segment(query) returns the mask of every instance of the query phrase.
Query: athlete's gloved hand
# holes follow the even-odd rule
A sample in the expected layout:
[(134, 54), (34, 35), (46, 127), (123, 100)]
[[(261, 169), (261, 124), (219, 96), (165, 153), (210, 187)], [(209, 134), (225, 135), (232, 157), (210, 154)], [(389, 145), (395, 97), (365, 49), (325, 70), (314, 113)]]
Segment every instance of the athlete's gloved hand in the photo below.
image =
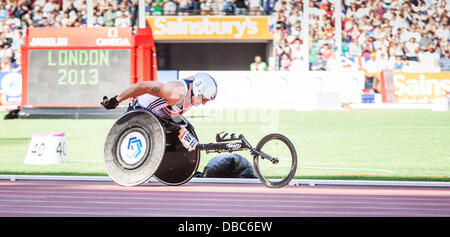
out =
[(109, 109), (114, 109), (119, 105), (119, 101), (118, 103), (116, 96), (117, 98), (117, 95), (109, 99), (107, 98), (109, 97), (105, 96), (103, 98), (103, 102), (102, 100), (101, 105), (103, 105), (106, 109), (111, 110)]
[(194, 150), (199, 143), (195, 137), (187, 130), (185, 126), (181, 126), (183, 127), (179, 130), (179, 134), (180, 133), (178, 137), (181, 142), (186, 149), (190, 152)]

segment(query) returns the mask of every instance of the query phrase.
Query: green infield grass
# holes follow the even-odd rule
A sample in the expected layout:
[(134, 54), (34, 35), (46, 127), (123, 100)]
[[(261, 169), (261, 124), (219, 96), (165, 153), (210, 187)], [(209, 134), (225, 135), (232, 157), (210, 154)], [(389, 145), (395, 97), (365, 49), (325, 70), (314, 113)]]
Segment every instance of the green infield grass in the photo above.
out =
[[(214, 142), (216, 133), (224, 131), (229, 133), (244, 134), (254, 147), (264, 135), (274, 132), (285, 134), (295, 145), (298, 155), (298, 167), (295, 178), (346, 179), (422, 180), (450, 181), (450, 112), (434, 112), (426, 110), (373, 110), (309, 111), (274, 110), (217, 110), (207, 111), (195, 110), (186, 115), (193, 125), (201, 143)], [(115, 120), (109, 119), (22, 119), (6, 120), (0, 119), (0, 174), (90, 175), (107, 175), (103, 162), (103, 148), (106, 136)], [(64, 131), (67, 141), (67, 162), (53, 165), (25, 165), (24, 161), (33, 134)], [(208, 160), (218, 154), (207, 154), (202, 152), (199, 171), (203, 171)], [(249, 152), (240, 152), (244, 157), (251, 159)]]

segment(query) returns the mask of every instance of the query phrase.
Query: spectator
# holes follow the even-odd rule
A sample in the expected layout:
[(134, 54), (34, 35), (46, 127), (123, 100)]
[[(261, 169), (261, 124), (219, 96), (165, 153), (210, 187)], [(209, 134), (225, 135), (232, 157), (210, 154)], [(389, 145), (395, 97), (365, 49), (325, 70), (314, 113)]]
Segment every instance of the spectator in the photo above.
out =
[(250, 64), (250, 71), (267, 71), (267, 65), (262, 59), (260, 55), (256, 55), (254, 58), (254, 62)]
[(348, 45), (348, 49), (349, 57), (352, 58), (356, 58), (361, 56), (362, 55), (362, 51), (361, 47), (359, 47), (356, 41), (353, 40), (352, 39)]
[(2, 48), (4, 48), (0, 51), (2, 51), (0, 60), (3, 61), (6, 59), (10, 59), (13, 58), (14, 54), (13, 49), (12, 51), (11, 45), (7, 44), (4, 44)]
[(216, 16), (222, 15), (224, 11), (224, 7), (223, 5), (225, 4), (224, 0), (212, 0), (211, 7), (212, 12), (213, 10), (213, 15), (218, 15)]
[(226, 15), (235, 15), (236, 6), (235, 3), (236, 0), (226, 0), (224, 6), (224, 10)]
[(317, 47), (317, 43), (315, 43), (314, 38), (311, 38), (310, 41), (311, 41), (310, 44), (311, 44), (309, 52), (309, 62), (310, 70), (314, 70), (312, 68), (312, 64), (317, 61), (318, 57), (318, 55), (320, 52), (319, 48)]
[(381, 72), (381, 70), (384, 70), (389, 69), (389, 65), (390, 66), (385, 52), (384, 51), (380, 51), (382, 52), (379, 52), (379, 54), (376, 54), (376, 58), (377, 58), (376, 60), (379, 66)]
[(12, 42), (12, 39), (7, 37), (6, 36), (6, 32), (2, 32), (1, 34), (0, 32), (0, 47), (2, 47), (2, 48), (6, 45), (10, 46)]
[(280, 64), (279, 70), (284, 71), (289, 71), (290, 69), (291, 64), (291, 60), (290, 56), (286, 53), (284, 53), (281, 55)]
[(277, 29), (281, 29), (286, 35), (288, 31), (288, 24), (286, 16), (282, 13), (284, 12), (279, 12), (277, 15), (276, 23), (276, 27)]
[(407, 43), (405, 43), (404, 48), (406, 59), (410, 61), (418, 61), (417, 55), (419, 51), (420, 47), (419, 47), (420, 45), (416, 42), (416, 38), (415, 37), (411, 37)]
[(301, 25), (301, 20), (300, 11), (296, 10), (294, 10), (291, 15), (287, 17), (287, 23), (292, 27), (297, 25)]
[(379, 19), (383, 19), (384, 15), (387, 11), (383, 6), (383, 2), (380, 1), (376, 3), (376, 8), (373, 13), (376, 15), (374, 16), (381, 18)]
[(152, 3), (151, 5), (152, 0), (145, 0), (145, 16), (151, 16), (152, 14)]
[(418, 33), (417, 21), (415, 24), (411, 24), (411, 25), (408, 31), (406, 31), (407, 37), (408, 38), (414, 37), (416, 42), (420, 42), (421, 38), (421, 35), (419, 31)]
[(402, 71), (404, 66), (404, 62), (402, 56), (402, 54), (396, 54), (395, 56), (395, 60), (393, 61), (391, 66), (389, 67), (395, 71), (400, 72)]
[(199, 15), (200, 13), (200, 0), (190, 0), (189, 9), (190, 7), (191, 15)]
[(12, 71), (13, 67), (12, 66), (11, 59), (8, 57), (7, 57), (3, 59), (0, 66), (1, 70), (0, 71), (3, 72), (8, 72)]
[(235, 10), (236, 15), (247, 15), (248, 7), (246, 2), (248, 1), (246, 0), (235, 0), (236, 12)]
[(381, 71), (380, 65), (379, 64), (376, 60), (376, 54), (371, 52), (370, 56), (370, 60), (369, 60), (364, 63), (363, 62), (363, 67), (365, 74), (365, 85), (364, 89), (370, 90), (370, 91), (374, 90), (377, 92), (379, 92), (378, 88), (377, 90), (379, 80), (378, 75)]
[(5, 3), (3, 2), (4, 1), (0, 2), (0, 21), (5, 20), (8, 18), (8, 11), (5, 7)]
[(438, 38), (447, 41), (449, 40), (449, 31), (448, 24), (441, 22), (435, 33), (435, 34), (437, 37)]
[(57, 3), (56, 0), (50, 0), (48, 1), (44, 4), (42, 9), (43, 15), (43, 16), (47, 16), (45, 17), (49, 18), (51, 14), (57, 7), (56, 8)]
[(95, 11), (94, 18), (94, 26), (97, 27), (102, 27), (104, 24), (104, 17), (101, 11), (97, 11), (96, 13)]
[(323, 56), (320, 52), (317, 56), (317, 60), (312, 63), (311, 68), (314, 71), (326, 71), (327, 69), (326, 64), (327, 66), (327, 62), (323, 59)]
[(418, 56), (420, 65), (423, 71), (434, 72), (439, 72), (440, 70), (439, 60), (440, 60), (439, 54), (435, 52), (435, 49), (433, 45), (428, 45), (427, 49), (429, 49), (427, 51), (419, 53)]
[(177, 11), (177, 4), (172, 0), (164, 0), (163, 11), (164, 11), (164, 15), (176, 15)]
[(293, 70), (299, 70), (303, 69), (303, 66), (305, 62), (304, 56), (305, 52), (305, 50), (300, 39), (301, 38), (296, 38), (291, 45), (291, 58), (292, 60), (290, 69)]
[(60, 16), (58, 11), (56, 10), (54, 10), (50, 15), (48, 18), (49, 25), (53, 27), (60, 27), (60, 21), (61, 16)]
[[(368, 35), (367, 38), (367, 40), (364, 40), (360, 47), (362, 47), (362, 55), (360, 55), (366, 59), (366, 60), (370, 59), (370, 54), (373, 52), (375, 52), (374, 39), (371, 35)], [(364, 39), (367, 37), (360, 37), (360, 39)], [(366, 35), (361, 35), (364, 36)]]
[(274, 7), (274, 2), (275, 4), (276, 0), (263, 0), (264, 2), (263, 8), (265, 16), (266, 15), (271, 15), (273, 11)]
[(450, 71), (450, 54), (449, 50), (444, 50), (443, 53), (442, 57), (440, 59), (440, 65), (441, 71), (446, 71), (446, 72)]
[(211, 7), (212, 12), (213, 10), (213, 15), (222, 15), (223, 10), (224, 12), (224, 6), (223, 8), (224, 2), (224, 0), (212, 0)]
[(21, 47), (22, 47), (24, 43), (23, 38), (23, 34), (21, 30), (18, 30), (13, 34), (12, 39), (11, 47), (14, 52), (19, 51)]
[(184, 16), (189, 15), (189, 5), (190, 1), (188, 0), (179, 0), (178, 3), (178, 15), (180, 16)]
[(434, 45), (434, 39), (432, 35), (432, 32), (427, 32), (423, 31), (421, 34), (421, 38), (419, 42), (420, 50), (423, 51), (427, 51), (428, 44), (429, 45)]
[(437, 28), (437, 24), (433, 17), (432, 16), (428, 16), (427, 20), (425, 21), (427, 22), (424, 27), (423, 31), (428, 32), (436, 32)]
[(212, 4), (213, 0), (200, 0), (200, 14), (203, 16), (208, 15), (212, 15), (214, 14), (212, 10)]
[(162, 15), (162, 11), (164, 2), (164, 0), (153, 0), (152, 3), (152, 15), (155, 16), (160, 16)]
[(21, 26), (21, 20), (18, 18), (13, 14), (11, 15), (10, 15), (8, 20), (6, 20), (6, 24), (10, 26), (13, 26), (17, 28)]
[(325, 43), (325, 44), (322, 50), (322, 56), (325, 61), (327, 61), (333, 56), (333, 52), (331, 44)]
[(113, 26), (120, 27), (130, 27), (131, 25), (131, 21), (129, 17), (129, 12), (119, 11), (120, 15), (115, 21), (115, 25)]
[(293, 60), (296, 60), (303, 61), (303, 57), (304, 49), (302, 46), (302, 43), (299, 37), (295, 38), (293, 42), (292, 42), (290, 46), (291, 50), (290, 50), (292, 57)]
[(285, 37), (283, 40), (280, 40), (284, 43), (280, 43), (277, 45), (276, 52), (276, 56), (280, 59), (282, 55), (282, 54), (286, 54), (291, 55), (291, 48), (289, 43)]
[(297, 38), (301, 37), (301, 25), (299, 24), (294, 25), (292, 26), (290, 31), (292, 36), (292, 37)]
[(256, 15), (258, 16), (262, 14), (262, 11), (261, 11), (263, 8), (262, 3), (265, 1), (261, 0), (249, 0), (249, 15), (253, 15), (252, 16)]
[(64, 12), (64, 14), (60, 21), (61, 28), (62, 27), (69, 27), (71, 25), (71, 21), (69, 17), (69, 13), (68, 12)]
[(393, 7), (392, 0), (383, 0), (383, 8), (386, 9), (391, 10)]
[(108, 8), (105, 14), (104, 15), (104, 25), (107, 26), (113, 26), (115, 25), (116, 15), (114, 12), (114, 9), (112, 5), (110, 3), (108, 7)]

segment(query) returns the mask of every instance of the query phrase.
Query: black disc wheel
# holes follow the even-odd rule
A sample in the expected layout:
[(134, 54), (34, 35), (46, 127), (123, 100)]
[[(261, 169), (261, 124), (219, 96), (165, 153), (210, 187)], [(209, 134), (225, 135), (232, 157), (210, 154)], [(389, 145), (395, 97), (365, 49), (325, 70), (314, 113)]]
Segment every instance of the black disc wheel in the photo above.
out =
[[(176, 126), (165, 125), (165, 131), (166, 141), (165, 154), (157, 171), (155, 172), (154, 177), (161, 182), (167, 185), (174, 186), (182, 185), (192, 179), (198, 168), (200, 160), (200, 151), (197, 149), (190, 152), (183, 146), (178, 138), (180, 128)], [(186, 126), (187, 130), (198, 140), (198, 138), (192, 126)]]
[(259, 151), (276, 159), (276, 163), (259, 155), (255, 155), (253, 162), (255, 172), (262, 183), (268, 187), (275, 188), (279, 188), (288, 184), (293, 178), (296, 172), (297, 166), (297, 154), (295, 148), (290, 140), (286, 137), (280, 134), (269, 134), (261, 139), (256, 148)]

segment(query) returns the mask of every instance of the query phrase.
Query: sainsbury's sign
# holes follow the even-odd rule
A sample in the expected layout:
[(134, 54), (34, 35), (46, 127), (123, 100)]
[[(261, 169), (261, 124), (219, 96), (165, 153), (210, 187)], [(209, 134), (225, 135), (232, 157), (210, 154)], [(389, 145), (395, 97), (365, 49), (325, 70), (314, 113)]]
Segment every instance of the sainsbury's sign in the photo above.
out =
[(191, 39), (196, 40), (215, 40), (219, 39), (234, 40), (239, 39), (246, 40), (266, 40), (273, 39), (273, 35), (270, 33), (269, 28), (268, 17), (261, 17), (148, 17), (147, 21), (153, 30), (153, 35), (156, 40), (187, 40)]
[(395, 89), (395, 92), (397, 96), (397, 102), (402, 103), (433, 103), (435, 99), (441, 97), (445, 97), (450, 90), (450, 72), (430, 73), (409, 73), (395, 72), (393, 76)]

